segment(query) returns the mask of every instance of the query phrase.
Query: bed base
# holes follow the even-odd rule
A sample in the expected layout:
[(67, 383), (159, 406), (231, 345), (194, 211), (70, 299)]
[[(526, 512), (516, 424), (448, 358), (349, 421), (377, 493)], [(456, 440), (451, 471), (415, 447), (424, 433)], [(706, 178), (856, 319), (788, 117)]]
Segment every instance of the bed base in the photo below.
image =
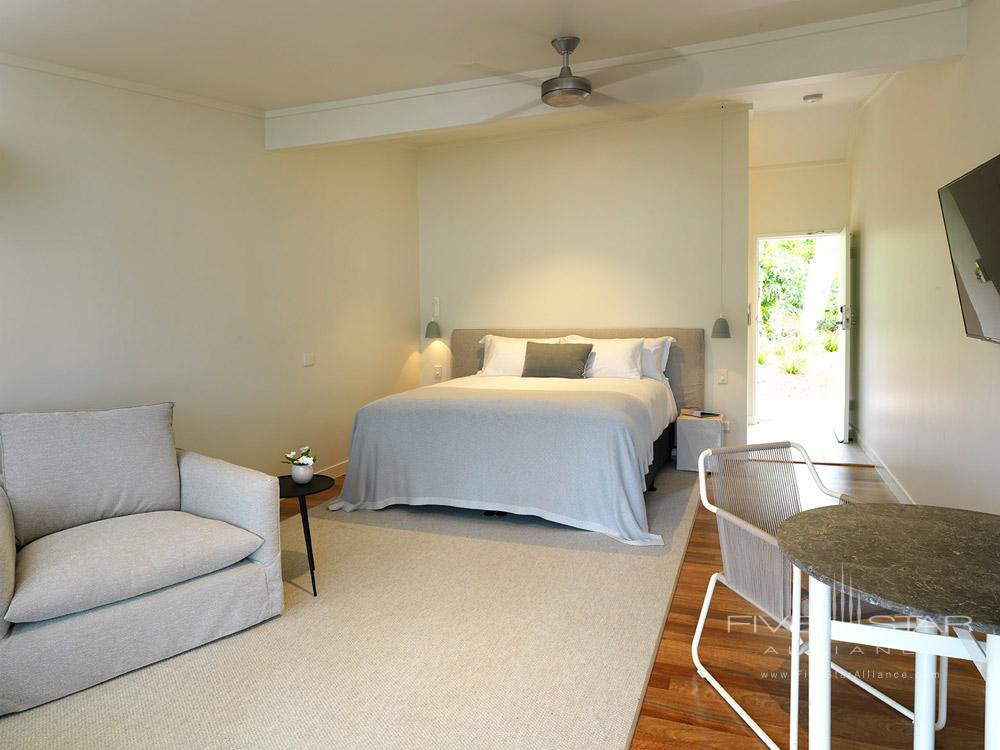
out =
[(673, 450), (676, 446), (676, 422), (672, 422), (661, 434), (653, 444), (653, 461), (645, 476), (645, 492), (655, 491), (654, 481), (661, 468), (669, 461)]

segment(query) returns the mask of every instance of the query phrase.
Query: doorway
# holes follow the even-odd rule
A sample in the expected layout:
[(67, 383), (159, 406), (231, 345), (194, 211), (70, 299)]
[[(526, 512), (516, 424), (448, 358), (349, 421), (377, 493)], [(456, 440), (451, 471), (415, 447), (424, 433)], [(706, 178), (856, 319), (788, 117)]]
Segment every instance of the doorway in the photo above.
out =
[(755, 336), (751, 336), (751, 410), (748, 437), (754, 443), (790, 440), (804, 445), (814, 461), (871, 465), (861, 448), (851, 441), (848, 414), (850, 394), (849, 358), (850, 340), (850, 261), (846, 231), (757, 238), (756, 245), (756, 292), (754, 306)]

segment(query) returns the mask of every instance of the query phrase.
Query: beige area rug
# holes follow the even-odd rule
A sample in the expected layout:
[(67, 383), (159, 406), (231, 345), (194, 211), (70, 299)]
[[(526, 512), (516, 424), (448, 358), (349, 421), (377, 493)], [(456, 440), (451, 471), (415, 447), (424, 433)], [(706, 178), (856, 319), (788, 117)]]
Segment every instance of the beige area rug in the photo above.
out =
[(0, 719), (0, 748), (367, 748), (432, 749), (619, 750), (628, 746), (696, 510), (695, 476), (668, 469), (657, 479), (658, 491), (647, 495), (651, 529), (665, 538), (664, 547), (631, 547), (594, 533), (573, 530), (535, 519), (484, 517), (480, 512), (427, 508), (343, 513), (316, 507), (310, 517), (317, 563), (318, 598), (311, 597), (300, 522), (297, 516), (282, 523), (287, 609), (282, 617), (47, 705)]

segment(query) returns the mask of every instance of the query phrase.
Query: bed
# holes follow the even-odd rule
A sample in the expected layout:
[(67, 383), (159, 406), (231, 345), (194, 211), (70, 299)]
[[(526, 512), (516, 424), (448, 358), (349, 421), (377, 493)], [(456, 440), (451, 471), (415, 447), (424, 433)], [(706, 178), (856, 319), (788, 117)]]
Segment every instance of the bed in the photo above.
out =
[[(340, 499), (329, 507), (333, 510), (379, 509), (396, 504), (448, 506), (537, 516), (564, 525), (602, 533), (631, 545), (662, 545), (662, 539), (647, 528), (644, 494), (659, 464), (669, 456), (671, 430), (680, 408), (702, 408), (704, 387), (704, 332), (700, 329), (643, 328), (639, 329), (459, 329), (452, 332), (453, 379), (378, 400), (362, 408), (355, 419), (349, 469)], [(592, 338), (653, 338), (666, 335), (674, 337), (666, 369), (667, 384), (651, 379), (588, 378), (579, 380), (477, 375), (482, 363), (481, 339), (487, 334), (524, 338), (550, 338), (576, 333)]]

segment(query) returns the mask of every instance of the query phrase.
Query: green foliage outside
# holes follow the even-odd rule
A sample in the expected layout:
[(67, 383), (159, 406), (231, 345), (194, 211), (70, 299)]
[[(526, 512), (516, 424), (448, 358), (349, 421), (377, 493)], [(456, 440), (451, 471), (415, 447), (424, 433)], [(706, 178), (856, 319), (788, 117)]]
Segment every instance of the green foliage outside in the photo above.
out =
[(789, 323), (797, 322), (802, 310), (804, 294), (809, 265), (815, 256), (815, 241), (811, 239), (800, 240), (786, 239), (782, 240), (766, 240), (761, 249), (759, 258), (761, 291), (760, 300), (761, 321), (765, 335), (770, 340), (775, 340)]
[(807, 332), (803, 335), (799, 330), (810, 266), (816, 254), (815, 239), (799, 239), (765, 240), (759, 252), (760, 275), (760, 317), (764, 338), (758, 345), (757, 364), (763, 366), (771, 355), (777, 358), (779, 370), (787, 374), (801, 374), (807, 365), (810, 350), (821, 348), (832, 354), (838, 350), (839, 340), (836, 332), (838, 319), (839, 275), (834, 275), (824, 312), (815, 329), (823, 337), (816, 337)]
[[(768, 340), (775, 341), (798, 327), (803, 308), (805, 289), (810, 265), (815, 256), (816, 249), (815, 240), (807, 239), (766, 240), (762, 245), (759, 258), (761, 291), (760, 298), (760, 309), (763, 331)], [(817, 331), (828, 332), (835, 329), (838, 316), (839, 279), (835, 275), (823, 317), (817, 325)]]
[(780, 358), (780, 366), (783, 372), (787, 374), (801, 374), (806, 363), (806, 358), (804, 354), (799, 352), (791, 352)]
[(822, 318), (817, 325), (817, 330), (823, 332), (831, 332), (836, 330), (839, 311), (838, 303), (839, 289), (839, 275), (835, 275), (834, 279), (832, 283), (830, 296)]

